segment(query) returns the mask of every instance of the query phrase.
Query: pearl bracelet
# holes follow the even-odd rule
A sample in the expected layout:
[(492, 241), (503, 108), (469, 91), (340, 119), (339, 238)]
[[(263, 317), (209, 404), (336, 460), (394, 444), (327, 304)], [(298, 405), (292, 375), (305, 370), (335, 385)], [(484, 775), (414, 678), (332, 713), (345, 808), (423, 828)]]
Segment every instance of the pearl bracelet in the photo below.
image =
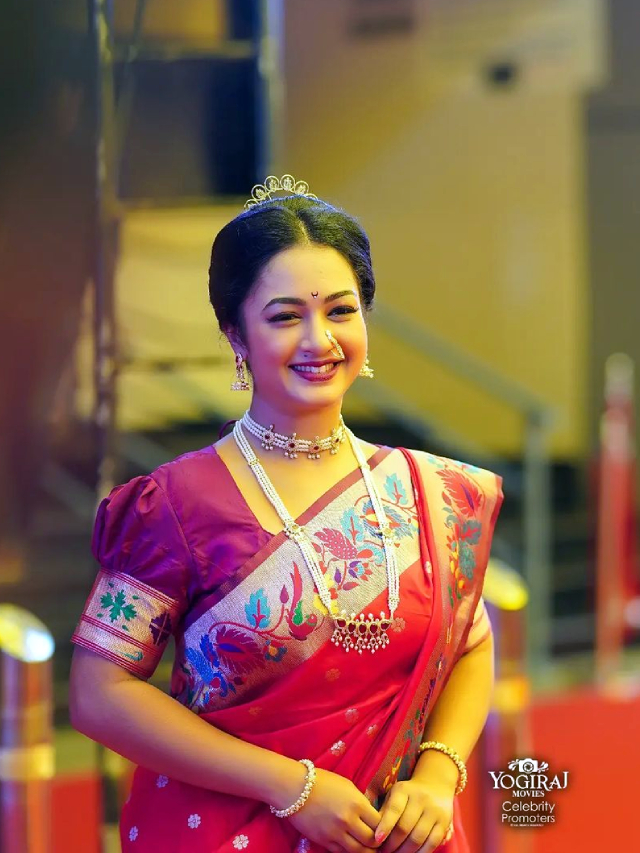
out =
[(456, 795), (460, 794), (465, 789), (467, 782), (467, 771), (465, 763), (461, 759), (459, 755), (451, 748), (440, 742), (430, 741), (422, 742), (418, 750), (419, 755), (427, 750), (431, 749), (439, 751), (445, 754), (455, 763), (459, 773), (459, 777), (455, 792)]
[(316, 781), (316, 772), (315, 767), (312, 761), (308, 759), (301, 759), (300, 761), (307, 769), (304, 788), (300, 796), (296, 802), (286, 809), (278, 810), (274, 806), (270, 806), (270, 812), (279, 818), (285, 818), (290, 816), (297, 812), (303, 807), (307, 800)]

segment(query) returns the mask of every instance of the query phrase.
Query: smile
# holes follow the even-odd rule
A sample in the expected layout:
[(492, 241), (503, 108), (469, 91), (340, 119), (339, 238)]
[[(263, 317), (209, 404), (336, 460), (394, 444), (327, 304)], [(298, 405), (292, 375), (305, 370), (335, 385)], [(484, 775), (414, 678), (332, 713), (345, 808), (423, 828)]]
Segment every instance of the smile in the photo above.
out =
[(290, 368), (301, 377), (307, 381), (326, 381), (334, 376), (337, 371), (339, 364), (334, 362), (316, 366), (314, 365), (294, 365)]

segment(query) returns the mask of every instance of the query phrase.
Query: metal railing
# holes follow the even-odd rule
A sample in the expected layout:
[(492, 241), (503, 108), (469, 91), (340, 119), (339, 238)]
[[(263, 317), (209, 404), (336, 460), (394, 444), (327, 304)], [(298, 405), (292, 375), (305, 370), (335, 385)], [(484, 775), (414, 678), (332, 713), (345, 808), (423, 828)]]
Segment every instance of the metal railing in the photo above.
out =
[[(549, 433), (556, 418), (555, 409), (522, 386), (443, 338), (405, 314), (384, 304), (377, 303), (371, 317), (372, 325), (420, 355), (444, 368), (520, 414), (523, 420), (523, 509), (524, 577), (531, 596), (526, 619), (527, 635), (526, 645), (528, 666), (535, 683), (550, 658), (552, 627), (551, 574), (552, 569), (550, 459), (548, 444)], [(449, 426), (437, 422), (397, 392), (375, 379), (372, 383), (361, 383), (357, 392), (363, 399), (392, 417), (432, 434), (477, 459), (486, 459), (487, 468), (507, 461), (480, 449), (473, 439), (453, 431)]]

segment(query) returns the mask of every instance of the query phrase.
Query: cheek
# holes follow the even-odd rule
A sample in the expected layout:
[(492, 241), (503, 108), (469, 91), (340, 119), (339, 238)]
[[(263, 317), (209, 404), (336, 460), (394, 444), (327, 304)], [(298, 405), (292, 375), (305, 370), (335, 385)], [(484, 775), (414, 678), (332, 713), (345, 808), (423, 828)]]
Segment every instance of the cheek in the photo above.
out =
[(347, 353), (350, 357), (358, 358), (366, 353), (368, 346), (368, 340), (366, 327), (363, 322), (358, 324), (349, 324), (349, 327), (345, 329), (342, 335), (338, 332), (336, 336)]
[(253, 335), (249, 341), (249, 359), (253, 365), (252, 370), (259, 372), (263, 366), (286, 360), (295, 351), (296, 341), (282, 329), (279, 334), (269, 334), (269, 329)]

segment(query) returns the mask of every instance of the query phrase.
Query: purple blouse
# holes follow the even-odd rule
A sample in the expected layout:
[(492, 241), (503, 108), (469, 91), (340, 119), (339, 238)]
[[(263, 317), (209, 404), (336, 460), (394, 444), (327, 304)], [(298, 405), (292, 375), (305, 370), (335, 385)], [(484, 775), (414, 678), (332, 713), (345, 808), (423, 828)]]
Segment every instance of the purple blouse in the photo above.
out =
[[(252, 567), (254, 555), (265, 554), (283, 538), (264, 530), (247, 504), (229, 470), (212, 445), (183, 455), (157, 469), (152, 475), (138, 477), (114, 489), (99, 505), (91, 549), (101, 568), (72, 640), (145, 679), (154, 672), (171, 633), (178, 639), (178, 657), (185, 657), (184, 633), (208, 608), (242, 581), (245, 567)], [(401, 452), (382, 446), (371, 456), (370, 465), (397, 539), (400, 572), (419, 558), (417, 519), (408, 467)], [(358, 468), (341, 479), (298, 518), (301, 524), (316, 526), (318, 548), (328, 543), (337, 555), (349, 540), (349, 513), (353, 513), (351, 498), (357, 499), (365, 526), (373, 527), (366, 517), (367, 495)], [(375, 572), (374, 577), (384, 580), (384, 554), (373, 542), (369, 569), (346, 563), (341, 595), (357, 596), (356, 586)], [(482, 600), (466, 648), (476, 645), (490, 630)], [(423, 612), (431, 594), (428, 585), (417, 592), (423, 603), (415, 605)]]

